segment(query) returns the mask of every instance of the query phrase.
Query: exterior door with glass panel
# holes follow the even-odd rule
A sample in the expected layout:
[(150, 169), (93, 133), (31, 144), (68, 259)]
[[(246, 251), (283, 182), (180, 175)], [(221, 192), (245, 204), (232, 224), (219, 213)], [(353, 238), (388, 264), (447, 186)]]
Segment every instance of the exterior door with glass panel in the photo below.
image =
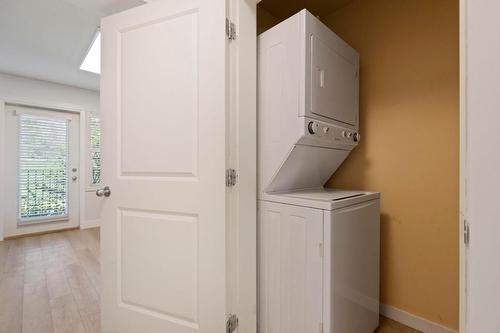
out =
[(9, 236), (74, 227), (79, 226), (79, 161), (78, 157), (79, 143), (79, 115), (74, 113), (33, 108), (24, 106), (6, 105), (6, 174), (8, 190), (6, 197), (7, 203), (5, 230), (5, 236)]

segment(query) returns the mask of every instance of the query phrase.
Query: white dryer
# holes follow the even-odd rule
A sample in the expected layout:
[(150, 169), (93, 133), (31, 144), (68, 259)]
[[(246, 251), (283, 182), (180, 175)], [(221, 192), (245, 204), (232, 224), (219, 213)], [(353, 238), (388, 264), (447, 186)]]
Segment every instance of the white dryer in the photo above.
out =
[(258, 41), (258, 138), (259, 278), (258, 327), (260, 333), (372, 333), (378, 325), (379, 299), (379, 194), (360, 191), (347, 191), (324, 189), (323, 185), (360, 141), (358, 118), (359, 54), (307, 11), (303, 10), (260, 35)]
[(359, 54), (305, 9), (258, 36), (258, 183), (260, 198), (265, 193), (307, 188), (322, 187), (329, 178), (360, 140), (358, 120)]

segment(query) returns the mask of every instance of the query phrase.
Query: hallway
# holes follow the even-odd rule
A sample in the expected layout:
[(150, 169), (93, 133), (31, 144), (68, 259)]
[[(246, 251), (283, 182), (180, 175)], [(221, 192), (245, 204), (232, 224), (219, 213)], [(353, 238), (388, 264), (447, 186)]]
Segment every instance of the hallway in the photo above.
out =
[(99, 229), (87, 229), (61, 232), (0, 242), (0, 265), (1, 269), (0, 282), (0, 333), (50, 333), (54, 332), (89, 333), (96, 333), (100, 331), (99, 260)]

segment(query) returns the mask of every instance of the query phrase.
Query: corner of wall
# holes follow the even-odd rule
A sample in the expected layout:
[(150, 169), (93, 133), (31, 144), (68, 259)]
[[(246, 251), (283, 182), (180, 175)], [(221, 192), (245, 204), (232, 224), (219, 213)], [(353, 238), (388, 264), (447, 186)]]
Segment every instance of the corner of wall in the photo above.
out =
[(85, 220), (81, 221), (80, 225), (80, 229), (85, 229), (96, 228), (100, 227), (101, 221), (100, 219), (96, 219), (92, 220)]
[[(0, 162), (0, 241), (4, 241), (4, 205), (5, 199), (4, 201), (5, 195), (4, 191), (5, 187), (4, 185), (5, 179), (4, 168), (4, 164)], [(4, 126), (5, 128), (5, 102), (2, 100), (0, 100), (0, 134), (5, 133)], [(4, 140), (5, 140), (4, 135), (0, 135), (0, 161), (5, 161)]]

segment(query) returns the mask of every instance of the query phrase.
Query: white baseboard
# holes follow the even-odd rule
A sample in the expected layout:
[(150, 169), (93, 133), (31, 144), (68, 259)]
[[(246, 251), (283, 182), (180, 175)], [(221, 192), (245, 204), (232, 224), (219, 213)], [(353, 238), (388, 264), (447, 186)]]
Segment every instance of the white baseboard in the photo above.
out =
[(80, 223), (80, 229), (86, 229), (100, 227), (100, 219), (96, 219), (94, 220), (87, 220)]
[(380, 306), (380, 311), (381, 315), (424, 333), (456, 333), (458, 332), (451, 329), (441, 325), (420, 317), (388, 305), (382, 304)]

